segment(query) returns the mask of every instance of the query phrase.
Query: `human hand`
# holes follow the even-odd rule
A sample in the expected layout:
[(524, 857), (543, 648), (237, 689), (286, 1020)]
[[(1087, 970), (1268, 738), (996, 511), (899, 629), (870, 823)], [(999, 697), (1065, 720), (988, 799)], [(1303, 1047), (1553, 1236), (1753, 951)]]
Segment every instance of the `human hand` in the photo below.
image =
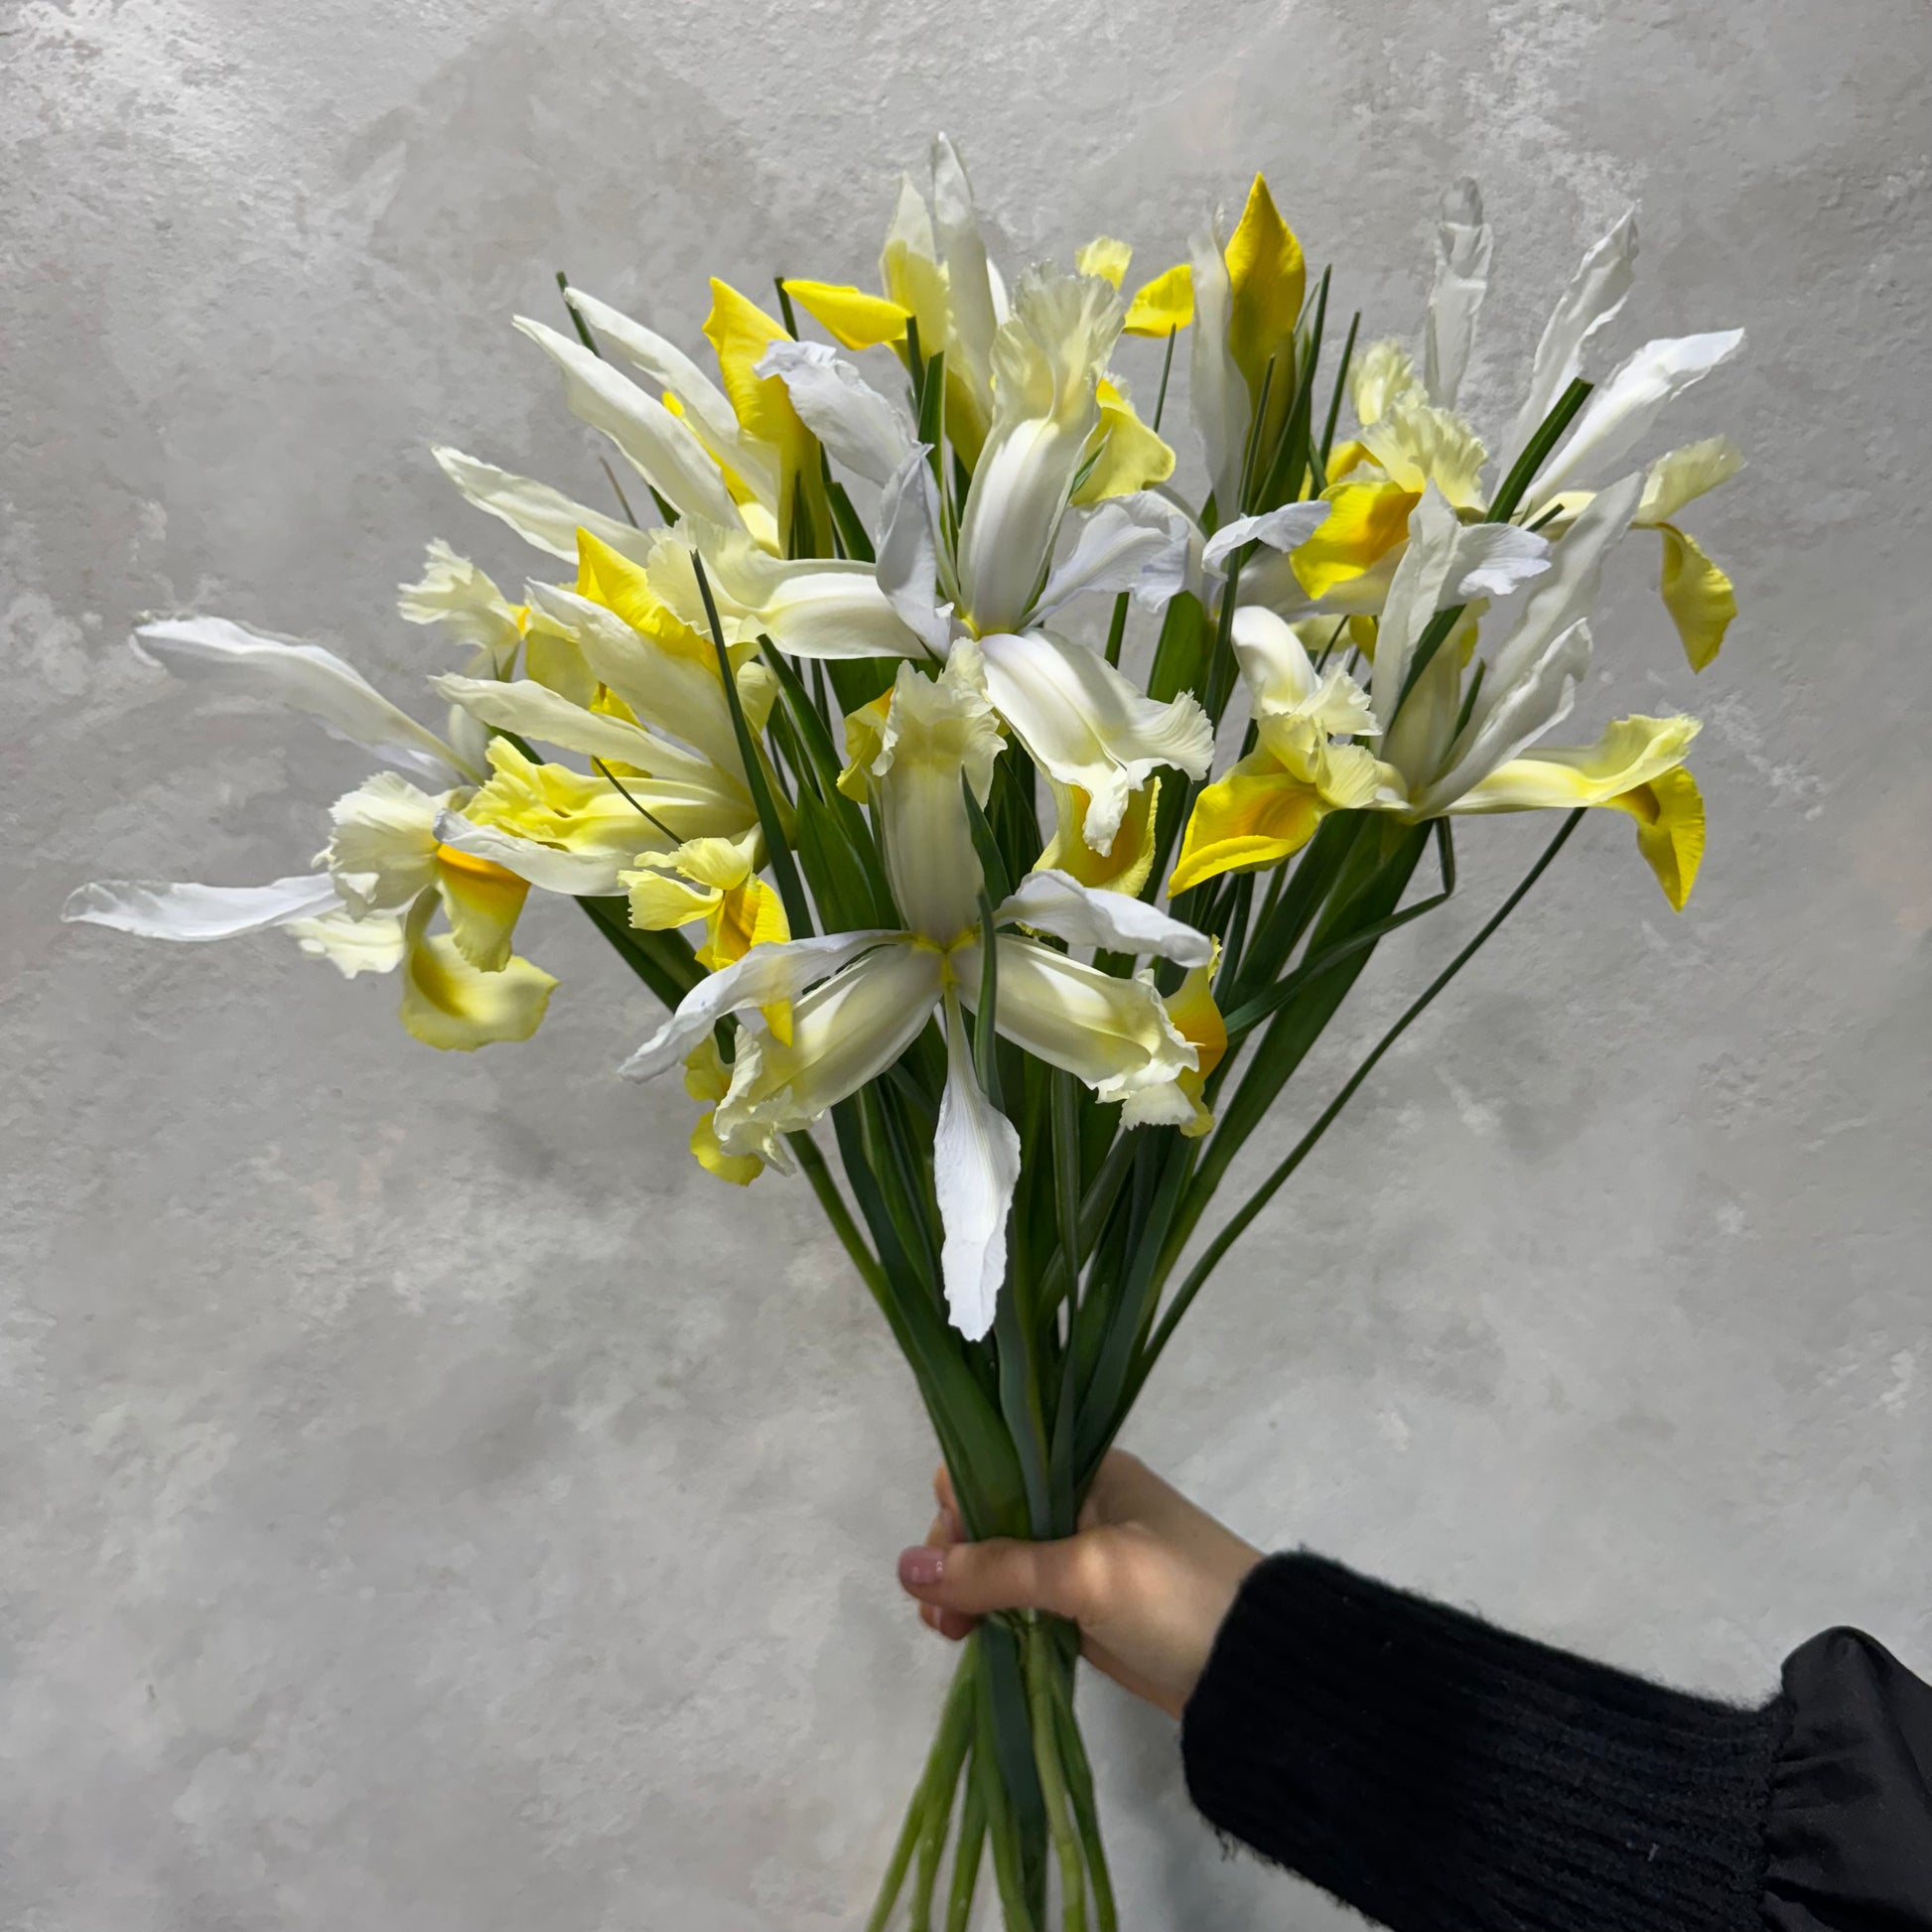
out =
[(1219, 1627), (1241, 1584), (1262, 1554), (1190, 1502), (1130, 1453), (1114, 1450), (1104, 1458), (1070, 1539), (1039, 1543), (1011, 1539), (965, 1542), (948, 1469), (941, 1463), (933, 1479), (939, 1510), (924, 1545), (904, 1550), (898, 1561), (899, 1582), (919, 1602), (921, 1619), (950, 1640), (965, 1637), (981, 1614), (1030, 1607), (1065, 1617), (1080, 1625), (1082, 1655), (1123, 1687), (1177, 1718), (1200, 1675)]

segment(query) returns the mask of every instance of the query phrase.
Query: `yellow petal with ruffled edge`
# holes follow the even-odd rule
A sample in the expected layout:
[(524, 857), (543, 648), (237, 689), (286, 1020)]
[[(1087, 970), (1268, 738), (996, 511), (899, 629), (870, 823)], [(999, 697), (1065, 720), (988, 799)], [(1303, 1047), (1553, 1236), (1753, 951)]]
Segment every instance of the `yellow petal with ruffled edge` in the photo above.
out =
[[(756, 944), (785, 942), (790, 936), (781, 898), (773, 888), (754, 878), (721, 894), (709, 916), (707, 943), (696, 954), (697, 962), (713, 972), (736, 962)], [(770, 1008), (762, 1010), (775, 1035), (785, 1032), (786, 1021), (773, 1017), (780, 1009)]]
[(1096, 391), (1101, 420), (1091, 447), (1099, 451), (1093, 466), (1070, 500), (1077, 505), (1088, 505), (1109, 497), (1137, 491), (1166, 481), (1175, 468), (1175, 452), (1139, 418), (1127, 396), (1111, 381), (1101, 378)]
[(1410, 516), (1422, 495), (1391, 481), (1330, 485), (1321, 498), (1331, 505), (1329, 515), (1310, 539), (1290, 553), (1290, 562), (1298, 581), (1311, 599), (1321, 599), (1337, 586), (1364, 574), (1407, 536)]
[(529, 891), (528, 882), (492, 862), (438, 843), (435, 855), (438, 888), (453, 941), (466, 962), (485, 973), (501, 972), (509, 964), (513, 931)]
[(1177, 263), (1143, 285), (1131, 300), (1123, 326), (1126, 333), (1161, 338), (1192, 324), (1194, 305), (1191, 263)]
[[(1306, 265), (1300, 243), (1276, 207), (1264, 177), (1257, 173), (1239, 223), (1224, 250), (1232, 297), (1228, 347), (1247, 381), (1251, 396), (1258, 399), (1268, 359), (1282, 351), (1300, 317), (1306, 293)], [(1293, 381), (1276, 381), (1285, 414)]]
[(541, 1023), (556, 979), (520, 957), (510, 957), (498, 972), (483, 972), (466, 962), (450, 934), (424, 935), (422, 929), (436, 901), (427, 894), (410, 919), (399, 1017), (408, 1033), (425, 1043), (443, 1050), (471, 1051), (486, 1044), (529, 1039)]
[(1181, 850), (1168, 887), (1171, 896), (1231, 872), (1253, 871), (1281, 863), (1308, 843), (1329, 808), (1315, 785), (1293, 776), (1266, 753), (1256, 753), (1234, 764), (1225, 777), (1201, 790), (1185, 829)]
[(1213, 1126), (1213, 1116), (1200, 1099), (1204, 1083), (1225, 1056), (1228, 1040), (1224, 1019), (1211, 994), (1222, 948), (1217, 938), (1210, 962), (1189, 971), (1175, 992), (1166, 998), (1169, 1016), (1177, 1031), (1196, 1048), (1197, 1066), (1177, 1073), (1175, 1084), (1193, 1106), (1193, 1117), (1179, 1128), (1183, 1138), (1198, 1139)]
[(727, 1155), (717, 1139), (714, 1122), (715, 1106), (729, 1091), (731, 1075), (719, 1049), (714, 1035), (707, 1035), (685, 1062), (684, 1085), (691, 1098), (713, 1103), (694, 1126), (689, 1143), (691, 1153), (705, 1171), (736, 1185), (747, 1185), (764, 1171), (764, 1162), (756, 1154)]
[(784, 291), (846, 348), (855, 349), (902, 342), (906, 334), (905, 325), (910, 311), (899, 303), (864, 291), (852, 285), (837, 285), (806, 279), (788, 279), (783, 282)]
[(776, 534), (780, 548), (788, 538), (795, 499), (801, 491), (813, 502), (822, 498), (822, 479), (815, 441), (792, 406), (788, 384), (779, 376), (759, 377), (755, 366), (772, 343), (791, 340), (782, 325), (725, 282), (713, 277), (710, 285), (714, 304), (703, 329), (717, 352), (724, 390), (745, 433), (778, 451), (780, 472)]
[(1039, 856), (1038, 870), (1062, 870), (1088, 887), (1139, 896), (1152, 870), (1161, 780), (1157, 776), (1148, 785), (1130, 795), (1126, 810), (1107, 854), (1095, 853), (1085, 840), (1086, 813), (1091, 803), (1090, 795), (1078, 786), (1063, 784), (1047, 775), (1056, 805), (1056, 829)]
[(1677, 629), (1690, 667), (1699, 673), (1718, 656), (1726, 631), (1738, 612), (1732, 582), (1686, 532), (1669, 523), (1658, 525), (1663, 544), (1661, 591), (1663, 600)]
[(1133, 254), (1129, 244), (1114, 237), (1102, 235), (1077, 250), (1074, 259), (1077, 272), (1105, 280), (1116, 289), (1120, 288)]
[(1647, 783), (1605, 802), (1636, 819), (1639, 851), (1651, 868), (1675, 910), (1682, 911), (1694, 887), (1704, 853), (1706, 838), (1706, 814), (1701, 792), (1688, 769), (1679, 765)]
[(862, 805), (868, 802), (872, 794), (871, 767), (882, 753), (890, 716), (892, 694), (890, 690), (845, 717), (845, 733), (848, 761), (836, 780), (838, 790), (854, 802)]

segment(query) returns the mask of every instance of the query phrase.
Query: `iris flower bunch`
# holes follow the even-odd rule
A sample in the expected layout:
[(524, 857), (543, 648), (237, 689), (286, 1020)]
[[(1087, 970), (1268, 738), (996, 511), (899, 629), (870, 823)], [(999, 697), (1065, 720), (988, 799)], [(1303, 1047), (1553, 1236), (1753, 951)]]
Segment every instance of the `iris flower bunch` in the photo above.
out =
[[(639, 1081), (681, 1070), (698, 1162), (729, 1184), (801, 1171), (908, 1360), (973, 1535), (1066, 1536), (1098, 1464), (1202, 1284), (1385, 1052), (1511, 912), (1592, 806), (1623, 814), (1673, 907), (1691, 893), (1705, 840), (1687, 717), (1618, 716), (1576, 742), (1553, 742), (1587, 680), (1599, 583), (1633, 530), (1657, 533), (1662, 602), (1695, 670), (1714, 659), (1735, 609), (1730, 584), (1677, 519), (1741, 462), (1725, 438), (1656, 449), (1667, 406), (1741, 345), (1737, 331), (1645, 343), (1599, 381), (1585, 373), (1631, 287), (1637, 237), (1627, 216), (1587, 253), (1541, 336), (1518, 412), (1490, 443), (1458, 401), (1490, 273), (1491, 233), (1470, 184), (1445, 198), (1421, 343), (1331, 341), (1329, 295), (1258, 177), (1235, 223), (1205, 221), (1184, 260), (1126, 293), (1131, 250), (1111, 236), (1007, 280), (989, 254), (963, 165), (939, 139), (928, 194), (901, 183), (872, 289), (781, 277), (772, 311), (717, 280), (702, 332), (712, 362), (559, 279), (568, 328), (517, 322), (556, 370), (570, 411), (609, 440), (610, 511), (452, 448), (434, 454), (456, 489), (547, 560), (517, 600), (441, 542), (399, 609), (455, 647), (432, 730), (329, 651), (205, 616), (145, 622), (135, 648), (170, 673), (300, 711), (368, 751), (380, 768), (329, 808), (311, 866), (259, 887), (110, 882), (81, 888), (67, 916), (152, 937), (204, 941), (277, 926), (345, 975), (395, 975), (406, 1030), (457, 1051), (531, 1036), (556, 982), (513, 948), (530, 893), (575, 899), (667, 1011), (621, 1068)], [(987, 1619), (969, 1640), (871, 1922), (963, 1928), (985, 1866), (1011, 1929), (1117, 1923), (1072, 1691), (1076, 1632), (1043, 1616)], [(1540, 860), (1246, 1198), (1201, 1239), (1220, 1184), (1386, 936), (1454, 894), (1457, 821), (1525, 809), (1563, 815)], [(1185, 495), (1163, 427), (1181, 348), (1207, 494)]]

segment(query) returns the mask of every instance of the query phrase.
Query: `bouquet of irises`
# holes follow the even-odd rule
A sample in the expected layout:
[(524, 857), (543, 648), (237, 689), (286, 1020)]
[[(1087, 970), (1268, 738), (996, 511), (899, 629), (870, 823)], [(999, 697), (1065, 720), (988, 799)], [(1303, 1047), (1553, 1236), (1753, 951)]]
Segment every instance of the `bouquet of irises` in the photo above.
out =
[[(1007, 282), (989, 256), (963, 165), (939, 139), (927, 196), (901, 182), (873, 290), (781, 276), (768, 307), (716, 280), (703, 332), (718, 368), (559, 277), (565, 327), (516, 323), (560, 373), (568, 408), (609, 441), (607, 509), (451, 448), (434, 454), (457, 490), (547, 559), (518, 601), (440, 541), (399, 607), (461, 653), (428, 681), (448, 716), (431, 730), (330, 651), (200, 616), (144, 622), (135, 648), (171, 673), (277, 701), (369, 750), (382, 768), (334, 804), (313, 866), (263, 886), (100, 883), (75, 893), (67, 916), (153, 937), (200, 941), (277, 927), (345, 975), (395, 975), (406, 1031), (455, 1051), (530, 1037), (556, 982), (512, 949), (531, 890), (575, 900), (667, 1012), (621, 1069), (641, 1081), (678, 1069), (697, 1110), (690, 1150), (724, 1183), (801, 1173), (906, 1357), (950, 1472), (967, 1534), (1058, 1538), (1197, 1292), (1386, 1051), (1523, 898), (1591, 806), (1622, 813), (1673, 907), (1684, 906), (1704, 846), (1691, 718), (1629, 715), (1553, 744), (1592, 661), (1591, 614), (1609, 557), (1638, 528), (1661, 544), (1661, 600), (1695, 670), (1713, 660), (1735, 610), (1730, 583), (1676, 519), (1742, 461), (1726, 438), (1646, 451), (1665, 406), (1741, 345), (1737, 331), (1647, 342), (1596, 384), (1584, 371), (1631, 286), (1637, 235), (1625, 216), (1587, 255), (1544, 329), (1516, 416), (1487, 438), (1457, 406), (1488, 279), (1492, 235), (1470, 183), (1444, 197), (1419, 356), (1397, 339), (1358, 343), (1258, 177), (1235, 223), (1204, 222), (1185, 261), (1127, 291), (1131, 249), (1109, 236)], [(986, 1868), (1010, 1930), (1118, 1922), (1074, 1701), (1072, 1626), (1020, 1614), (984, 1620), (968, 1641), (870, 1924), (964, 1927)], [(1456, 892), (1456, 823), (1526, 809), (1562, 814), (1536, 864), (1231, 1213), (1216, 1192), (1385, 938)], [(1177, 488), (1166, 405), (1181, 351), (1206, 494)]]

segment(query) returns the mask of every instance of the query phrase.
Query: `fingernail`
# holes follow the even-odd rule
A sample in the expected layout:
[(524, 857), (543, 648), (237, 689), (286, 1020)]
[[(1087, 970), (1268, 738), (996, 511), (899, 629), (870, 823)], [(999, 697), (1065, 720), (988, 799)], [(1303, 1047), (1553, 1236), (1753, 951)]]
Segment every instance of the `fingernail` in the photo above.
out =
[(902, 1586), (909, 1589), (934, 1587), (941, 1581), (944, 1565), (944, 1551), (926, 1546), (915, 1546), (902, 1551), (897, 1561), (897, 1577)]

